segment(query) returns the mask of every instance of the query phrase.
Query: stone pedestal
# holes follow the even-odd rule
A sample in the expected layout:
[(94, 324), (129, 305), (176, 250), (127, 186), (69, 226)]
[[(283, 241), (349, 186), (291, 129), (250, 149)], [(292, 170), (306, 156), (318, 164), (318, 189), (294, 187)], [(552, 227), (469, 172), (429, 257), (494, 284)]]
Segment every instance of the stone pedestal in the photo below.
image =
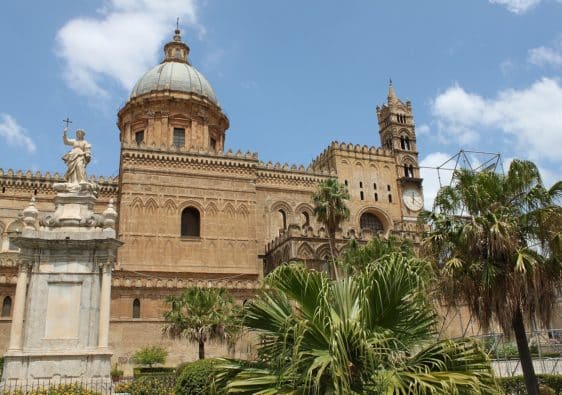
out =
[(40, 217), (32, 202), (23, 212), (24, 228), (20, 237), (13, 240), (21, 251), (9, 350), (5, 355), (3, 379), (4, 388), (41, 382), (73, 381), (87, 383), (110, 382), (110, 359), (112, 354), (108, 347), (111, 272), (120, 242), (116, 240), (114, 227), (116, 215), (112, 202), (103, 214), (93, 214), (95, 196), (91, 187), (84, 186), (80, 192), (60, 192), (55, 199), (56, 212)]

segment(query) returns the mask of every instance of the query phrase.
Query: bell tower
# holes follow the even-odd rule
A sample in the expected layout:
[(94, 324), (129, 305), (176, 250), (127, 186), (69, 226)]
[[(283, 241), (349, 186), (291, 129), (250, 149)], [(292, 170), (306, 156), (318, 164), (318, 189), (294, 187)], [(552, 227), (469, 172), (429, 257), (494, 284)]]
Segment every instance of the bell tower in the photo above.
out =
[(397, 97), (391, 80), (390, 79), (387, 99), (387, 103), (376, 107), (379, 129), (379, 134), (382, 147), (392, 151), (396, 162), (397, 179), (402, 199), (404, 220), (414, 220), (418, 213), (423, 208), (422, 183), (419, 168), (419, 162), (414, 122), (411, 103), (409, 100), (404, 103)]
[(391, 80), (390, 79), (387, 101), (387, 103), (376, 107), (379, 129), (379, 134), (382, 147), (393, 151), (396, 156), (397, 164), (403, 168), (401, 176), (407, 178), (419, 178), (418, 153), (416, 142), (415, 128), (411, 104), (409, 100), (404, 103), (397, 97)]

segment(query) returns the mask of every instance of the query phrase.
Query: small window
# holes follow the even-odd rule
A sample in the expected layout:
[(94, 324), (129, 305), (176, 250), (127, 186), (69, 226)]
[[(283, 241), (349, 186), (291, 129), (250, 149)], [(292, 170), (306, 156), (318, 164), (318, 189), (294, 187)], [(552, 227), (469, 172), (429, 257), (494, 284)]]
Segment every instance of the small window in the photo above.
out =
[(345, 187), (346, 186), (348, 186), (348, 180), (344, 180)]
[(364, 200), (364, 192), (362, 191), (360, 191), (360, 199), (363, 200)]
[(181, 58), (181, 51), (178, 49), (176, 49), (175, 52), (175, 57), (179, 59)]
[(360, 188), (363, 188), (363, 185), (361, 181), (359, 183)]
[(6, 188), (4, 187), (2, 187), (2, 193), (5, 193), (6, 192)]
[(135, 134), (135, 142), (138, 144), (142, 143), (144, 140), (144, 132), (142, 129), (141, 131), (137, 131)]
[(287, 220), (286, 215), (284, 211), (280, 209), (279, 211), (278, 211), (281, 217), (281, 222), (282, 228), (283, 230), (287, 229)]
[(389, 185), (387, 185), (387, 191), (391, 191), (391, 186)]
[(185, 145), (185, 129), (181, 128), (174, 128), (173, 133), (173, 146), (178, 147), (176, 148), (184, 147)]
[(194, 237), (200, 237), (200, 213), (196, 208), (192, 207), (187, 207), (182, 211), (181, 222), (181, 236)]
[(3, 301), (1, 316), (4, 317), (8, 317), (11, 315), (12, 299), (10, 296), (6, 296)]
[(404, 143), (405, 147), (406, 150), (410, 150), (410, 142), (409, 137), (406, 136), (404, 139)]
[(374, 190), (378, 189), (377, 188), (377, 184), (375, 182), (373, 185)]
[(375, 201), (378, 201), (378, 192), (377, 194), (375, 191), (374, 196)]
[(392, 195), (390, 194), (389, 193), (388, 198), (389, 203), (392, 203)]
[(132, 318), (140, 318), (140, 308), (141, 306), (140, 301), (137, 297), (137, 299), (134, 299), (133, 304)]
[(215, 139), (211, 137), (210, 140), (210, 147), (212, 150), (216, 150), (216, 141)]
[(302, 213), (304, 220), (303, 227), (309, 227), (310, 225), (310, 221), (309, 214), (305, 211), (302, 212)]

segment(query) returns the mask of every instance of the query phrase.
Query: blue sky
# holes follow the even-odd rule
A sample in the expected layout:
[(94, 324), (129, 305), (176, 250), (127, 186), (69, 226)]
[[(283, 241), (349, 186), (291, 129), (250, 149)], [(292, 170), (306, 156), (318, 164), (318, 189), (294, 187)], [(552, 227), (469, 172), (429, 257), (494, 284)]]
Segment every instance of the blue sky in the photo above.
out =
[[(258, 151), (261, 160), (308, 164), (332, 140), (379, 146), (375, 107), (385, 101), (390, 76), (400, 98), (412, 100), (422, 165), (436, 166), (462, 148), (503, 153), (504, 163), (515, 157), (531, 159), (539, 164), (548, 183), (560, 178), (562, 159), (562, 0), (368, 1), (297, 1), (97, 0), (82, 0), (47, 2), (21, 0), (2, 4), (0, 15), (0, 44), (2, 49), (0, 104), (0, 168), (63, 171), (62, 120), (68, 116), (74, 121), (71, 128), (84, 128), (93, 146), (95, 161), (89, 166), (89, 174), (117, 175), (119, 146), (116, 113), (126, 100), (134, 81), (162, 59), (161, 46), (172, 37), (176, 16), (180, 17), (183, 38), (191, 47), (190, 61), (211, 83), (232, 125), (227, 134), (227, 148)], [(434, 171), (424, 170), (426, 196), (431, 197), (437, 187)]]

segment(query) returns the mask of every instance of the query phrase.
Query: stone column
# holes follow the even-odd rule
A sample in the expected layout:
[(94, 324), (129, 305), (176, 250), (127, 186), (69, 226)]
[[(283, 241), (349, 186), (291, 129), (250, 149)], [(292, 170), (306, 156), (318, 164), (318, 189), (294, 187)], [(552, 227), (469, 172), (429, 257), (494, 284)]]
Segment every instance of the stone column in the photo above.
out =
[(99, 327), (98, 348), (108, 348), (110, 315), (111, 291), (111, 270), (113, 265), (109, 262), (106, 262), (101, 265), (102, 275), (100, 297)]
[(26, 300), (29, 265), (28, 261), (24, 261), (19, 263), (19, 269), (15, 295), (15, 299), (12, 317), (12, 322), (10, 336), (9, 351), (14, 350), (22, 350), (22, 345), (23, 325)]

